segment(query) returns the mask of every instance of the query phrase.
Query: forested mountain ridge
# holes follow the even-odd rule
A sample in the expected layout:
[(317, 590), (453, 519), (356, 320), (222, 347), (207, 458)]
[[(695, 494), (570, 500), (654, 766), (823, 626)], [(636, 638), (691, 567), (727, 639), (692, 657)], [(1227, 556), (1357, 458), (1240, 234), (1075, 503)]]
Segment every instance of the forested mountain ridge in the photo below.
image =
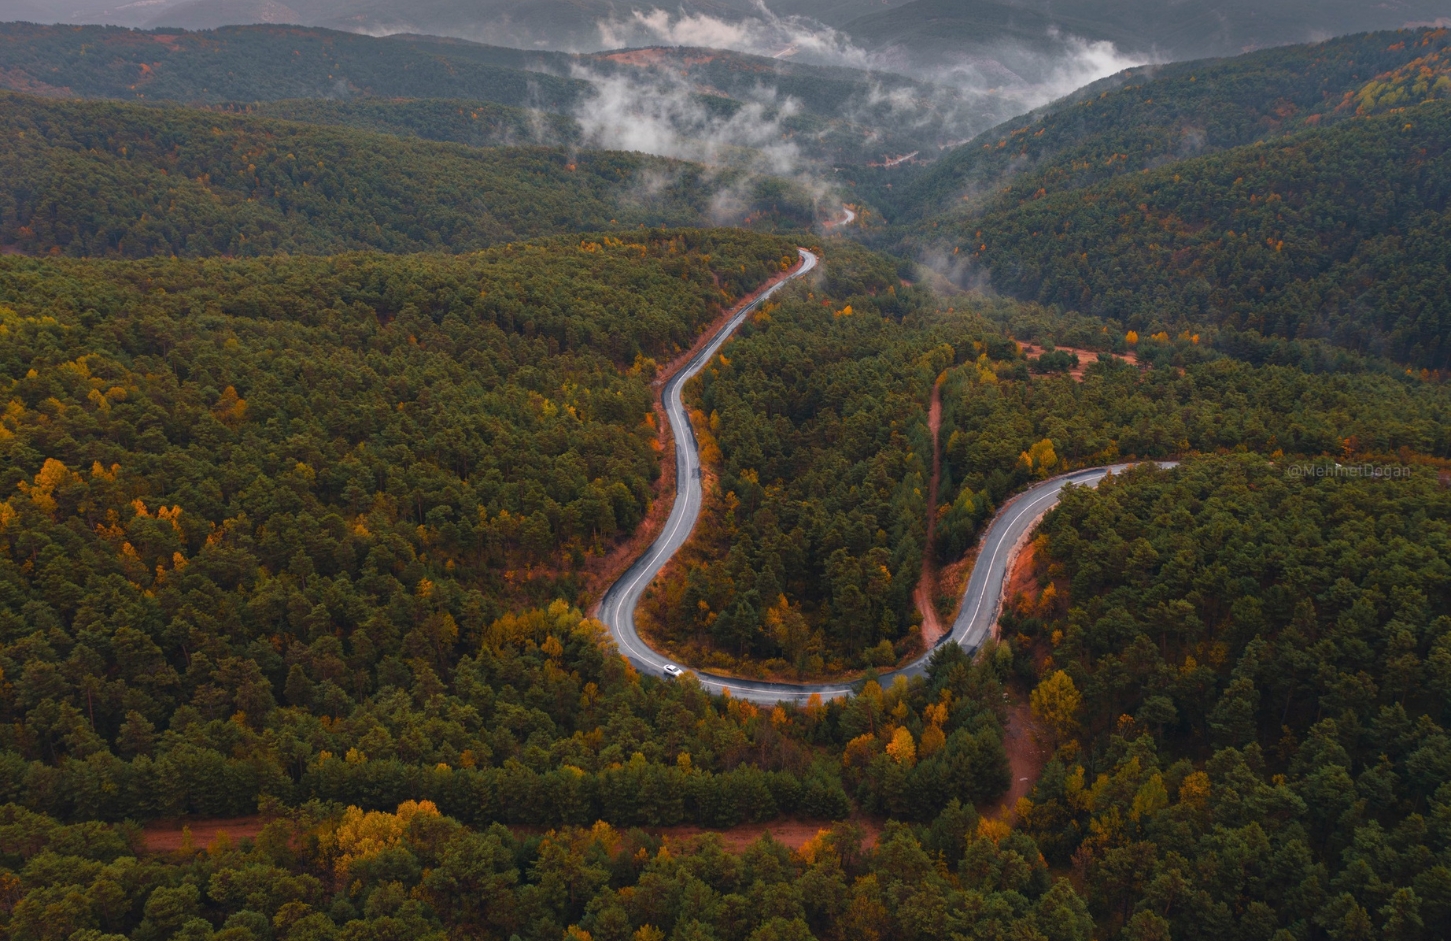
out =
[(992, 211), (935, 234), (957, 233), (957, 252), (990, 270), (994, 285), (1017, 296), (1108, 317), (1138, 331), (1181, 330), (1205, 324), (1287, 338), (1323, 338), (1341, 346), (1417, 367), (1442, 369), (1451, 364), (1451, 312), (1446, 308), (1444, 217), (1451, 197), (1451, 102), (1430, 102), (1408, 109), (1307, 130), (1290, 137), (1198, 158)]
[(1435, 22), (1445, 11), (1435, 0), (1389, 0), (1371, 5), (1349, 0), (1280, 0), (1270, 5), (1247, 0), (1204, 0), (1195, 3), (1152, 0), (914, 0), (887, 10), (875, 10), (845, 24), (843, 30), (869, 48), (944, 66), (1028, 52), (1049, 56), (1063, 49), (1062, 37), (1111, 43), (1122, 53), (1175, 61), (1239, 54), (1246, 51), (1307, 42), (1323, 37)]
[[(1354, 116), (1359, 99), (1369, 86), (1389, 85), (1371, 101), (1390, 100), (1389, 87), (1415, 86), (1425, 66), (1435, 70), (1451, 40), (1446, 28), (1349, 35), (1317, 44), (1266, 50), (1232, 58), (1146, 66), (1129, 70), (1089, 86), (1035, 112), (1007, 122), (952, 151), (916, 177), (880, 194), (889, 215), (903, 220), (938, 215), (964, 215), (1088, 185), (1201, 154), (1270, 139), (1312, 125)], [(1397, 103), (1414, 103), (1440, 93), (1433, 73), (1428, 88), (1412, 99), (1408, 87)], [(1358, 98), (1347, 110), (1347, 98)]]
[[(725, 50), (653, 47), (612, 53), (584, 54), (512, 49), (432, 36), (400, 35), (377, 38), (323, 29), (271, 26), (228, 27), (203, 32), (126, 30), (104, 27), (41, 26), (0, 23), (0, 87), (37, 95), (241, 106), (296, 99), (343, 101), (370, 100), (373, 115), (387, 110), (395, 99), (471, 100), (554, 115), (515, 135), (515, 143), (561, 144), (578, 132), (552, 133), (566, 116), (588, 124), (599, 114), (668, 126), (680, 137), (705, 139), (695, 150), (718, 151), (712, 140), (761, 142), (748, 124), (780, 124), (776, 136), (815, 162), (862, 164), (959, 138), (964, 101), (956, 89), (871, 70), (806, 65)], [(596, 127), (596, 147), (632, 137), (627, 126)], [(402, 119), (385, 128), (396, 133), (418, 129), (418, 122)], [(730, 127), (731, 118), (743, 112), (743, 126)], [(450, 135), (445, 138), (474, 144), (477, 139)]]
[(224, 112), (317, 125), (331, 125), (407, 137), (479, 147), (522, 146), (580, 146), (582, 133), (578, 122), (568, 116), (513, 107), (485, 101), (448, 98), (401, 99), (359, 98), (341, 100), (311, 98), (289, 99), (244, 104), (224, 103), (208, 107)]
[[(734, 181), (728, 173), (707, 181), (698, 166), (640, 155), (590, 151), (575, 154), (543, 148), (479, 149), (335, 127), (321, 127), (183, 108), (40, 99), (0, 92), (0, 113), (12, 131), (0, 144), (5, 183), (0, 188), (0, 241), (23, 252), (102, 256), (323, 253), (369, 248), (400, 252), (445, 248), (460, 252), (523, 237), (622, 225), (700, 222), (709, 215), (713, 193)], [(764, 208), (810, 214), (780, 195)]]
[(206, 32), (144, 31), (98, 26), (43, 26), (13, 22), (0, 28), (0, 56), (7, 88), (56, 96), (164, 100), (187, 102), (260, 101), (287, 98), (369, 96), (398, 97), (461, 97), (555, 110), (568, 109), (588, 89), (586, 83), (516, 67), (506, 67), (466, 56), (442, 54), (438, 47), (331, 30), (284, 27), (227, 27)]

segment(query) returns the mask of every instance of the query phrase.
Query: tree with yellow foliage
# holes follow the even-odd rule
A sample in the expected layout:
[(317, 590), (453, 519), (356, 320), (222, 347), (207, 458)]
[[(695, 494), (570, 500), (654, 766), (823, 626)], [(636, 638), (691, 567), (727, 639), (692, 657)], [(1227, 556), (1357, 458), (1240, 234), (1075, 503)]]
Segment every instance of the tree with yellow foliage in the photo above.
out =
[(1077, 716), (1082, 704), (1082, 697), (1071, 677), (1064, 671), (1058, 670), (1038, 684), (1030, 696), (1030, 707), (1034, 716), (1047, 725), (1061, 738), (1068, 738), (1077, 727)]
[(1019, 466), (1041, 478), (1049, 476), (1058, 465), (1059, 461), (1052, 440), (1047, 437), (1033, 444), (1019, 456)]
[(917, 753), (916, 744), (910, 730), (902, 726), (896, 729), (891, 740), (886, 747), (887, 754), (900, 765), (911, 767), (916, 763)]
[(348, 806), (336, 828), (329, 834), (324, 834), (321, 843), (324, 854), (332, 858), (335, 874), (345, 879), (350, 868), (356, 864), (401, 843), (411, 823), (417, 818), (440, 818), (437, 806), (431, 801), (418, 801), (408, 800), (399, 805), (395, 813), (376, 811), (365, 812), (356, 806)]

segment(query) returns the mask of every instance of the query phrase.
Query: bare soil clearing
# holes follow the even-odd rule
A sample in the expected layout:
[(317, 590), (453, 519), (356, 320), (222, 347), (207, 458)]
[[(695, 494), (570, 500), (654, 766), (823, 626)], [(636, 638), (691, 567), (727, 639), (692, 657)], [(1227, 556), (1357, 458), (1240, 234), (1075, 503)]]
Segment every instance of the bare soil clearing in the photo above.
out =
[[(722, 830), (711, 830), (691, 825), (656, 828), (646, 828), (648, 832), (658, 835), (669, 841), (683, 841), (709, 833), (719, 834), (727, 851), (740, 853), (767, 833), (775, 840), (794, 850), (799, 849), (822, 832), (830, 830), (834, 822), (790, 819), (784, 819), (760, 824), (744, 824)], [(881, 823), (864, 818), (851, 821), (865, 831), (864, 844), (869, 847), (875, 845), (881, 833)]]
[[(1052, 753), (1045, 730), (1036, 721), (1027, 702), (1017, 695), (1009, 706), (1004, 739), (1011, 775), (1010, 787), (999, 804), (999, 813), (1005, 820), (1014, 817), (1017, 802), (1030, 793)], [(1037, 543), (1030, 540), (1016, 549), (1008, 568), (1008, 576), (1003, 596), (1004, 607), (1036, 601), (1040, 592), (1037, 570)], [(994, 637), (999, 634), (995, 624)]]
[(1015, 552), (1008, 569), (1008, 577), (1003, 595), (1005, 608), (1011, 607), (1019, 603), (1020, 596), (1035, 600), (1040, 590), (1035, 569), (1036, 555), (1036, 545), (1030, 541)]
[(1008, 820), (1014, 816), (1017, 802), (1030, 793), (1052, 753), (1043, 730), (1036, 722), (1027, 703), (1015, 700), (1008, 708), (1008, 718), (1004, 741), (1010, 767), (1011, 781), (1009, 788), (999, 804), (999, 816)]
[[(1101, 357), (1116, 356), (1131, 365), (1137, 367), (1138, 361), (1135, 353), (1113, 354), (1064, 346), (1056, 346), (1057, 350), (1078, 355), (1079, 365), (1067, 373), (1076, 381), (1083, 382), (1086, 368), (1094, 363), (1098, 362)], [(1039, 358), (1045, 351), (1043, 347), (1028, 343), (1021, 343), (1024, 354), (1030, 361)]]
[[(718, 834), (729, 852), (740, 853), (768, 832), (778, 842), (796, 851), (822, 832), (832, 829), (833, 822), (790, 818), (763, 823), (744, 824), (720, 830), (708, 829), (693, 825), (643, 828), (648, 832), (671, 842), (682, 842), (710, 833)], [(235, 818), (183, 818), (150, 822), (143, 829), (144, 848), (149, 852), (174, 852), (182, 849), (185, 841), (184, 828), (190, 831), (191, 845), (198, 850), (205, 848), (224, 832), (232, 842), (257, 836), (268, 821), (258, 814)], [(861, 817), (852, 821), (864, 831), (864, 845), (874, 846), (881, 832), (881, 822)], [(514, 832), (521, 835), (543, 833), (544, 829), (531, 827), (514, 827)]]
[(234, 818), (182, 818), (153, 821), (143, 827), (143, 845), (148, 852), (174, 852), (182, 849), (189, 831), (192, 846), (198, 849), (205, 848), (224, 832), (233, 843), (245, 838), (253, 838), (259, 834), (268, 821), (258, 814)]

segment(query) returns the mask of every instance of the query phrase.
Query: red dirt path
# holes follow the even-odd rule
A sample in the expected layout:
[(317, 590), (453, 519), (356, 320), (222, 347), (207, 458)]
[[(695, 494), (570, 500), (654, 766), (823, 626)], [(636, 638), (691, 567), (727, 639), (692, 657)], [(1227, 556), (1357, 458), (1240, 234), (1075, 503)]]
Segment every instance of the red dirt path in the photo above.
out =
[[(672, 840), (682, 841), (708, 833), (718, 834), (729, 852), (740, 853), (767, 832), (777, 841), (796, 851), (824, 830), (829, 830), (833, 825), (831, 821), (819, 821), (784, 819), (761, 824), (743, 824), (723, 830), (711, 830), (692, 825), (682, 825), (646, 829), (650, 833)], [(864, 845), (874, 846), (881, 832), (881, 824), (867, 819), (854, 819), (854, 823), (865, 831)]]
[(932, 468), (927, 504), (928, 520), (921, 574), (914, 593), (914, 602), (922, 618), (921, 635), (924, 648), (930, 650), (945, 633), (934, 602), (935, 589), (937, 584), (935, 558), (933, 551), (937, 499), (941, 474), (941, 450), (939, 440), (941, 420), (941, 377), (933, 385), (928, 416), (928, 426), (931, 434), (933, 447)]
[(1027, 702), (1015, 701), (1008, 708), (1008, 718), (1004, 741), (1010, 767), (1011, 783), (999, 806), (999, 815), (1010, 820), (1015, 814), (1015, 808), (1019, 799), (1028, 796), (1052, 753), (1041, 728), (1033, 717)]
[[(174, 852), (182, 849), (185, 837), (183, 827), (189, 828), (192, 846), (199, 850), (208, 846), (223, 832), (234, 842), (257, 836), (267, 821), (258, 814), (230, 819), (214, 818), (180, 819), (150, 822), (143, 829), (143, 847), (150, 852)], [(718, 833), (727, 851), (740, 853), (769, 831), (775, 840), (795, 850), (832, 826), (832, 822), (795, 819), (782, 819), (766, 823), (744, 824), (721, 830), (710, 830), (692, 825), (646, 828), (648, 832), (671, 841), (684, 841), (708, 833)], [(882, 830), (879, 822), (863, 818), (852, 821), (864, 831), (864, 845), (874, 846)], [(513, 830), (519, 834), (544, 832), (541, 828), (517, 827)]]
[[(1011, 783), (999, 806), (999, 813), (1006, 819), (1012, 819), (1018, 799), (1028, 796), (1052, 752), (1045, 731), (1035, 720), (1027, 703), (1019, 697), (1009, 704), (1004, 741), (1011, 771)], [(1018, 549), (1009, 563), (1009, 573), (1003, 596), (1005, 607), (1016, 604), (1022, 598), (1036, 600), (1039, 590), (1036, 568), (1036, 544), (1029, 540)], [(995, 624), (994, 636), (999, 632)]]
[(152, 852), (178, 851), (182, 849), (185, 838), (184, 828), (189, 829), (192, 845), (198, 849), (205, 848), (224, 832), (233, 842), (257, 836), (268, 821), (258, 814), (235, 818), (188, 818), (152, 821), (143, 827), (143, 845), (146, 850)]

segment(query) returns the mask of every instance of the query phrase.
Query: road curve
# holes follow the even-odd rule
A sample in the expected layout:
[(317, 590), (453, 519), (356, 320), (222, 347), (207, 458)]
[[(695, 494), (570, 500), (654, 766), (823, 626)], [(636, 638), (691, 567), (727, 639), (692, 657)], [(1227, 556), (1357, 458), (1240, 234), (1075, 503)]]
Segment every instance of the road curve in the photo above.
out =
[(823, 223), (821, 227), (828, 231), (835, 228), (848, 225), (857, 219), (857, 213), (851, 207), (843, 205), (842, 209), (844, 214), (843, 218), (836, 220), (829, 220)]
[[(644, 591), (689, 537), (699, 516), (703, 498), (698, 446), (682, 398), (683, 386), (710, 361), (743, 321), (780, 287), (815, 268), (817, 256), (801, 248), (802, 265), (788, 278), (776, 284), (740, 311), (680, 370), (665, 385), (661, 393), (676, 444), (677, 478), (676, 499), (662, 533), (641, 557), (605, 591), (596, 616), (605, 624), (621, 652), (640, 670), (660, 677), (668, 664), (689, 670), (649, 646), (639, 635), (633, 616)], [(998, 617), (1009, 562), (1014, 549), (1041, 516), (1055, 505), (1065, 484), (1094, 487), (1110, 473), (1119, 473), (1133, 465), (1120, 464), (1071, 472), (1039, 483), (1009, 501), (992, 520), (985, 534), (958, 615), (949, 634), (938, 643), (960, 643), (970, 654), (982, 646)], [(802, 704), (813, 694), (829, 699), (853, 694), (854, 684), (843, 682), (815, 684), (776, 683), (724, 677), (690, 669), (706, 689), (763, 704), (786, 702)], [(904, 667), (881, 675), (882, 683), (889, 683), (898, 675), (922, 675), (932, 654), (931, 650)]]
[[(638, 634), (633, 615), (645, 590), (688, 538), (700, 514), (703, 496), (698, 445), (682, 399), (683, 386), (704, 368), (749, 315), (786, 284), (815, 269), (819, 258), (809, 250), (799, 249), (801, 263), (794, 272), (766, 290), (736, 313), (701, 350), (666, 382), (662, 391), (662, 399), (676, 444), (676, 498), (662, 532), (643, 555), (604, 592), (596, 615), (608, 628), (619, 649), (637, 668), (659, 676), (671, 660), (649, 647)], [(701, 683), (718, 692), (730, 686), (733, 695), (738, 695), (735, 682), (723, 683), (704, 676)]]

